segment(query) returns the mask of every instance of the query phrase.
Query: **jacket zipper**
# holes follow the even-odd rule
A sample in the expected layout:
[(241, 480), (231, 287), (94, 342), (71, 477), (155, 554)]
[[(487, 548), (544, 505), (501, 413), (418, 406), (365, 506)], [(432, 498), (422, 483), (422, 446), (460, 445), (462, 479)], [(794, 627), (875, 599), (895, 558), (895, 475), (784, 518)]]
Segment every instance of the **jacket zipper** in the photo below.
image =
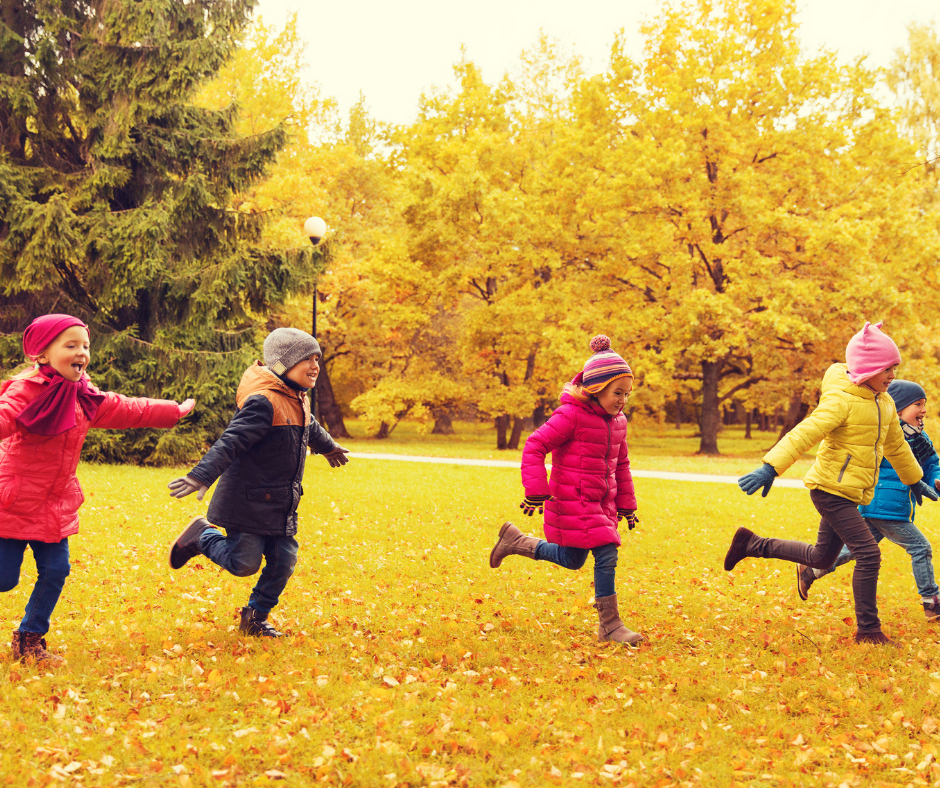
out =
[(609, 492), (609, 470), (607, 466), (611, 441), (611, 427), (610, 418), (606, 419), (607, 433), (607, 447), (605, 453), (605, 491), (604, 500), (606, 497)]
[[(305, 455), (307, 446), (304, 440), (308, 427), (304, 424), (302, 419), (302, 434), (293, 480), (299, 482), (298, 476), (298, 472)], [(299, 392), (297, 396), (301, 409), (301, 414), (304, 414), (304, 400), (305, 394)], [(293, 497), (293, 482), (291, 486), (292, 488), (291, 493)]]
[(875, 395), (875, 402), (878, 415), (878, 426), (874, 448), (876, 462), (875, 465), (873, 490), (876, 485), (877, 485), (880, 467), (880, 462), (877, 461), (877, 447), (880, 436), (881, 425), (882, 421), (879, 401), (877, 392)]
[(851, 455), (848, 455), (840, 471), (837, 481), (837, 483), (841, 483), (843, 479), (844, 474), (851, 460)]

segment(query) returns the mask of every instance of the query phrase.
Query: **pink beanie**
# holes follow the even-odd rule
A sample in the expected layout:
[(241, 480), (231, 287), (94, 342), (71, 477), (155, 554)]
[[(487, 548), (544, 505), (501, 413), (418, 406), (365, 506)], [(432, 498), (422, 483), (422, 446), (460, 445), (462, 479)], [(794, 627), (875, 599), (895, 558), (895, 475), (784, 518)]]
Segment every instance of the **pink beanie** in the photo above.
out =
[(22, 340), (24, 352), (28, 357), (34, 359), (42, 353), (60, 333), (73, 326), (78, 326), (88, 330), (88, 326), (81, 320), (73, 316), (65, 314), (47, 314), (34, 319), (26, 329), (23, 334)]
[(866, 321), (862, 330), (851, 338), (846, 347), (846, 359), (849, 377), (853, 384), (860, 384), (892, 366), (901, 363), (901, 356), (898, 348), (894, 341), (880, 330), (882, 322), (873, 325)]

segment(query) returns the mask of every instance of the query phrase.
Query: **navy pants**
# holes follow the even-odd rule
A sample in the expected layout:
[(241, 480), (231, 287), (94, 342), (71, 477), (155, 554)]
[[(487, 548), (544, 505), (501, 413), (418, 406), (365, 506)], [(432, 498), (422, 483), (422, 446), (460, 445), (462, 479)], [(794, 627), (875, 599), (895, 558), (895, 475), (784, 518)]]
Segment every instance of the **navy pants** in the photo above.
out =
[(589, 549), (562, 546), (540, 539), (535, 552), (535, 560), (542, 560), (551, 562), (568, 569), (577, 570), (583, 566), (589, 553), (594, 553), (594, 568), (595, 598), (607, 597), (615, 594), (615, 575), (618, 557), (618, 546), (612, 543)]
[(232, 530), (227, 536), (215, 528), (209, 528), (200, 536), (199, 549), (208, 558), (232, 574), (241, 577), (251, 576), (258, 572), (264, 558), (265, 563), (258, 581), (250, 594), (248, 605), (265, 616), (278, 604), (279, 598), (295, 569), (298, 551), (298, 542), (292, 536), (261, 536)]
[(32, 550), (37, 569), (37, 580), (25, 609), (25, 614), (18, 631), (43, 635), (49, 631), (50, 618), (63, 589), (66, 579), (70, 572), (68, 538), (55, 543), (49, 543), (33, 540), (23, 540), (0, 538), (0, 592), (8, 592), (18, 586), (23, 558), (27, 545)]

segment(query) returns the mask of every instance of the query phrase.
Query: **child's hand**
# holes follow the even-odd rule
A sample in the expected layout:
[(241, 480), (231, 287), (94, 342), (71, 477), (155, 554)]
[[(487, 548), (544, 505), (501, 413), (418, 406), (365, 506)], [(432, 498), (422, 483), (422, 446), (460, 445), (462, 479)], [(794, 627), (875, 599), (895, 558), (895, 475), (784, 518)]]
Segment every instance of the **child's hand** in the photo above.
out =
[(618, 509), (617, 514), (618, 522), (624, 519), (627, 519), (628, 530), (633, 530), (639, 521), (639, 519), (636, 514), (636, 510), (626, 509)]
[(544, 502), (552, 499), (552, 495), (526, 495), (520, 507), (526, 515), (531, 517), (536, 509), (542, 515), (544, 510)]
[(323, 455), (327, 460), (331, 467), (338, 467), (348, 463), (348, 458), (344, 455), (348, 454), (349, 450), (344, 448), (337, 444), (335, 449)]
[(173, 480), (167, 485), (170, 490), (171, 497), (180, 498), (185, 497), (194, 492), (197, 492), (197, 498), (200, 502), (209, 488), (191, 477), (187, 476)]
[(923, 496), (933, 501), (938, 501), (938, 494), (936, 490), (925, 483), (921, 480), (915, 484), (910, 486), (911, 491), (916, 501), (917, 505), (923, 505)]
[(196, 401), (192, 398), (188, 398), (182, 404), (178, 404), (179, 412), (179, 418), (181, 419), (190, 413), (193, 409)]
[(762, 467), (743, 476), (738, 479), (739, 486), (747, 495), (751, 495), (763, 487), (762, 497), (766, 497), (769, 492), (774, 479), (778, 475), (772, 465), (764, 463)]

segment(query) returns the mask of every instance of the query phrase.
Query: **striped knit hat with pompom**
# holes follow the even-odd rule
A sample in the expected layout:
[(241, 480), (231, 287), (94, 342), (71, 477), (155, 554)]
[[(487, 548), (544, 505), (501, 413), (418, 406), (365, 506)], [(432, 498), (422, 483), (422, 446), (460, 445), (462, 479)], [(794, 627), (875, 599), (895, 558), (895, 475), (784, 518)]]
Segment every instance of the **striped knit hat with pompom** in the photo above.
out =
[(624, 377), (634, 377), (630, 368), (621, 356), (610, 350), (610, 339), (604, 335), (598, 335), (591, 340), (590, 347), (594, 354), (585, 364), (582, 372), (575, 377), (573, 383), (581, 386), (582, 391), (591, 394), (596, 394), (602, 390), (613, 380)]

